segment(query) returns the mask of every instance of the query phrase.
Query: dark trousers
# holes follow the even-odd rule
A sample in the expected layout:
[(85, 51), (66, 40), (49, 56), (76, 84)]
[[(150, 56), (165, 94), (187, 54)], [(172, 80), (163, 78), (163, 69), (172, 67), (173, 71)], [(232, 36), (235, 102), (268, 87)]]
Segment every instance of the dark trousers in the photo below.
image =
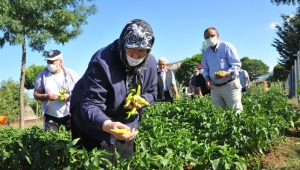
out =
[(59, 128), (59, 126), (63, 125), (63, 127), (64, 125), (67, 131), (68, 129), (68, 132), (71, 128), (71, 116), (69, 115), (60, 118), (54, 117), (45, 113), (44, 115), (45, 131), (50, 131), (51, 129), (57, 132), (58, 132)]
[(164, 94), (165, 102), (168, 102), (173, 103), (174, 100), (170, 95), (169, 91), (164, 91)]
[(248, 90), (245, 86), (245, 88), (242, 88), (242, 92), (248, 92)]
[[(75, 138), (80, 138), (80, 139), (76, 145), (80, 147), (80, 148), (84, 147), (87, 151), (92, 151), (95, 147), (99, 150), (104, 150), (111, 154), (110, 156), (103, 156), (103, 158), (105, 158), (109, 160), (112, 164), (117, 165), (117, 161), (115, 155), (115, 150), (120, 154), (121, 158), (128, 158), (134, 154), (135, 150), (135, 146), (134, 139), (130, 141), (122, 141), (116, 140), (116, 142), (114, 145), (110, 144), (107, 144), (107, 143), (103, 141), (99, 141), (93, 138), (80, 130), (76, 125), (73, 119), (72, 121), (72, 140), (77, 139)], [(103, 168), (107, 168), (105, 164), (101, 164), (102, 169)]]

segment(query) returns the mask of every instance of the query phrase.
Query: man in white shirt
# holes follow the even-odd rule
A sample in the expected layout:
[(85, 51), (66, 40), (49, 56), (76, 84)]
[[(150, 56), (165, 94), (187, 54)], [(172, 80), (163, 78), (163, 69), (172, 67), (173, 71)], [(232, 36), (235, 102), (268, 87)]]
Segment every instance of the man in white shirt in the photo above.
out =
[(47, 62), (47, 65), (44, 70), (40, 72), (36, 80), (34, 87), (34, 98), (37, 100), (42, 101), (42, 109), (44, 121), (44, 127), (45, 131), (49, 131), (51, 129), (55, 131), (59, 131), (59, 126), (61, 125), (65, 126), (67, 130), (71, 130), (71, 122), (69, 110), (70, 101), (69, 101), (72, 89), (79, 78), (76, 72), (66, 67), (62, 66), (63, 62), (63, 58), (62, 53), (58, 50), (51, 50), (46, 58)]

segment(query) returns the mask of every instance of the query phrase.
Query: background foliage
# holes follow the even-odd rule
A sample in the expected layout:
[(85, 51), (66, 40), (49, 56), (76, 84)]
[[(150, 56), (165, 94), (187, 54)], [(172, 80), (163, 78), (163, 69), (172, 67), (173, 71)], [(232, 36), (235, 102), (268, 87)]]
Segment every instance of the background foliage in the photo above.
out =
[(177, 81), (178, 82), (184, 86), (188, 87), (189, 85), (189, 81), (192, 75), (193, 75), (193, 71), (196, 67), (197, 69), (200, 62), (201, 64), (202, 58), (202, 54), (196, 54), (191, 57), (192, 58), (187, 58), (184, 60), (183, 61), (180, 66), (176, 72), (175, 77)]
[(279, 64), (278, 64), (274, 67), (273, 72), (267, 79), (269, 81), (286, 81), (288, 77), (289, 71), (284, 67)]
[(35, 81), (38, 75), (45, 67), (46, 66), (37, 66), (34, 64), (30, 65), (25, 71), (25, 81), (24, 86), (27, 90), (34, 89), (34, 87)]
[(293, 65), (294, 65), (294, 61), (297, 57), (297, 53), (299, 49), (300, 31), (300, 23), (299, 10), (298, 12), (295, 16), (291, 17), (292, 16), (282, 14), (281, 16), (283, 20), (283, 22), (282, 26), (276, 25), (277, 30), (276, 34), (277, 34), (279, 38), (274, 38), (274, 40), (272, 46), (274, 46), (278, 52), (280, 56), (278, 63), (285, 67), (286, 69), (290, 70)]
[(268, 74), (269, 66), (268, 66), (260, 60), (256, 59), (249, 59), (248, 57), (244, 57), (240, 59), (242, 64), (242, 66), (241, 68), (247, 71), (250, 77), (250, 79), (251, 81), (256, 79), (261, 76)]
[[(19, 90), (20, 86), (19, 83), (11, 79), (10, 79), (6, 81), (2, 81), (0, 87), (0, 115), (4, 115), (8, 116), (8, 121), (11, 122), (15, 121), (20, 116), (19, 103)], [(25, 103), (28, 103), (29, 101), (29, 96), (26, 92), (24, 95), (24, 99)]]

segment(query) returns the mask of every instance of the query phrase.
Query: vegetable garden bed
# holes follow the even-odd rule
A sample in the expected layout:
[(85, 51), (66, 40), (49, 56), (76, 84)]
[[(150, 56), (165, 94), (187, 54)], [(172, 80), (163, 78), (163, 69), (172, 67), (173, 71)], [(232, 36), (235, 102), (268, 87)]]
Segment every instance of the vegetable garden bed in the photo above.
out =
[(106, 153), (102, 151), (93, 150), (90, 154), (84, 150), (77, 149), (73, 145), (76, 141), (71, 141), (70, 133), (61, 129), (59, 133), (46, 133), (39, 128), (34, 127), (23, 131), (15, 129), (2, 129), (0, 136), (0, 169), (77, 169), (82, 166), (88, 169), (98, 169), (100, 163), (107, 163), (110, 169), (146, 169), (163, 169), (167, 170), (186, 169), (261, 169), (261, 156), (275, 144), (283, 143), (286, 130), (295, 125), (293, 124), (299, 117), (298, 112), (287, 103), (287, 98), (283, 93), (282, 85), (278, 84), (271, 84), (268, 92), (259, 86), (251, 88), (249, 93), (243, 95), (242, 103), (243, 101), (244, 110), (240, 115), (236, 116), (234, 110), (227, 109), (223, 110), (214, 107), (211, 102), (209, 96), (192, 100), (183, 100), (175, 101), (174, 104), (164, 103), (158, 103), (148, 108), (142, 117), (142, 121), (136, 141), (136, 152), (134, 156), (126, 160), (118, 158), (119, 162), (118, 166), (114, 167), (107, 162), (103, 157)]

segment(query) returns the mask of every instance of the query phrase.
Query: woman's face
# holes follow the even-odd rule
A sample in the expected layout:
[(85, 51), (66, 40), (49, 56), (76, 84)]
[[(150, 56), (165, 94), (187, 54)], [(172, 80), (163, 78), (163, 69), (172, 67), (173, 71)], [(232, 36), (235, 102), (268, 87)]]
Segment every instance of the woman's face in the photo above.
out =
[(137, 48), (127, 48), (126, 50), (125, 48), (126, 55), (131, 57), (135, 59), (139, 59), (145, 57), (147, 53), (147, 49)]

